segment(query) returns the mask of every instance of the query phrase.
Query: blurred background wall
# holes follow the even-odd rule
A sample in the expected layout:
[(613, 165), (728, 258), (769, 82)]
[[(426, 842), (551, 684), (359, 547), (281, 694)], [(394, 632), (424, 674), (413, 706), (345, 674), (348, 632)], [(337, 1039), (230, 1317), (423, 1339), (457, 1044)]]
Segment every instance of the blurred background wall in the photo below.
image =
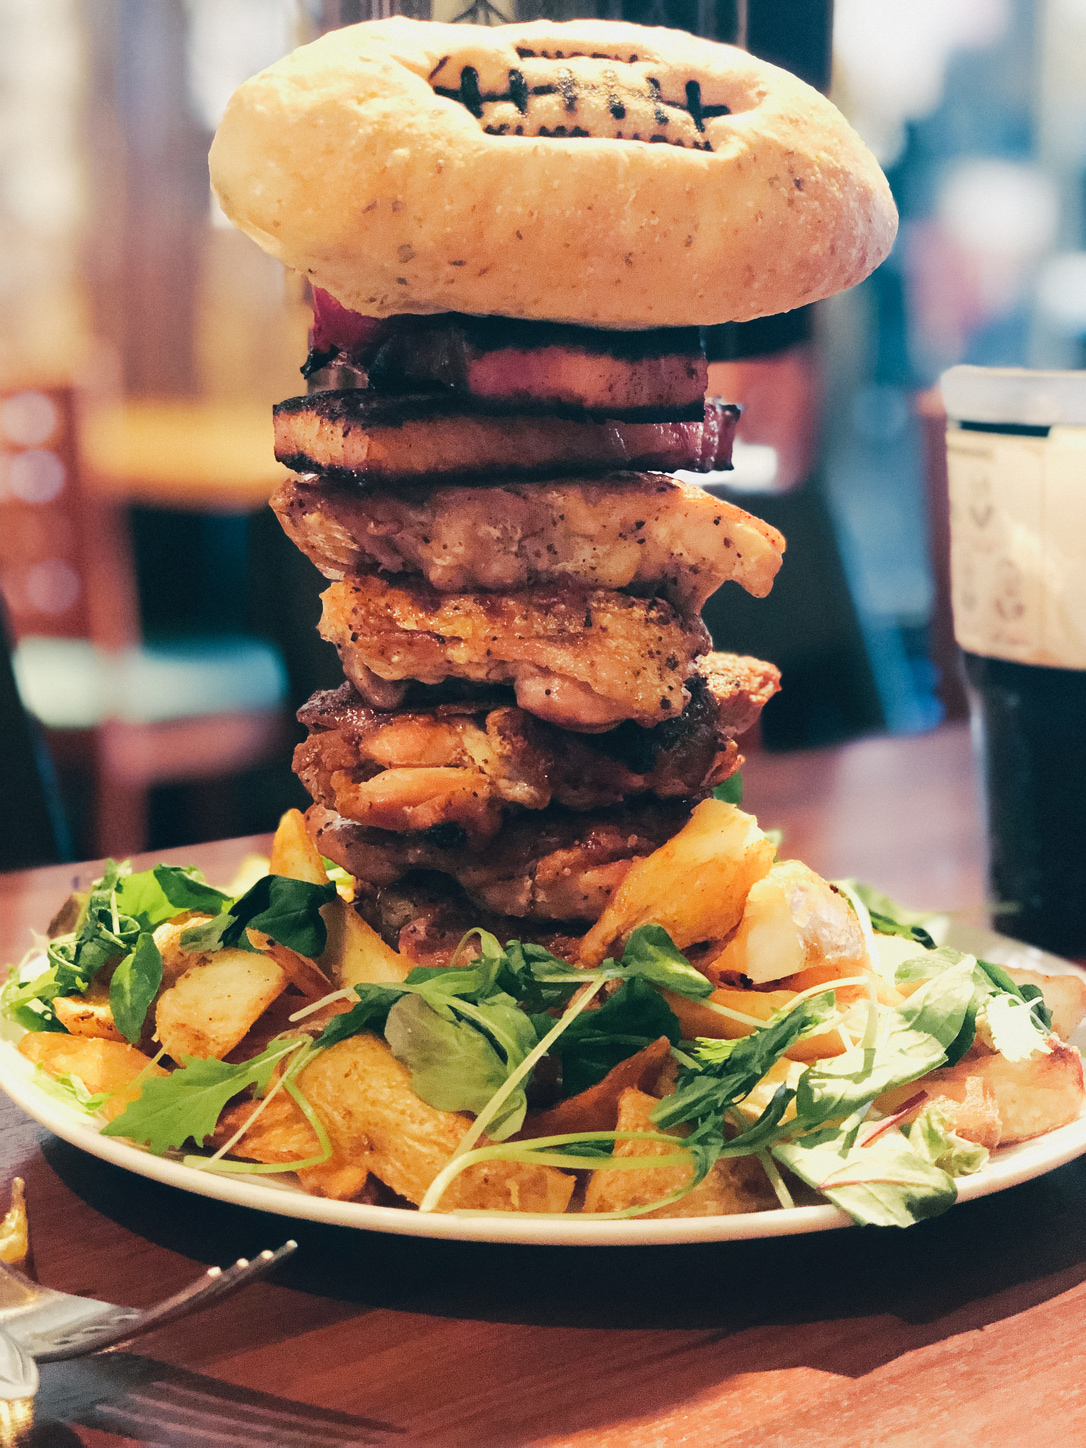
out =
[[(784, 692), (765, 712), (767, 747), (806, 747), (876, 730), (919, 731), (962, 709), (951, 658), (940, 646), (940, 518), (932, 515), (924, 432), (940, 426), (931, 384), (952, 363), (1082, 367), (1086, 334), (1086, 0), (687, 0), (546, 0), (545, 5), (517, 3), (517, 15), (602, 13), (737, 40), (827, 89), (882, 160), (901, 210), (902, 230), (890, 260), (860, 288), (788, 318), (717, 330), (709, 343), (720, 377), (747, 391), (737, 473), (722, 481), (730, 496), (785, 530), (790, 553), (772, 598), (757, 603), (725, 589), (707, 613), (719, 645), (772, 657), (784, 669)], [(300, 391), (308, 314), (302, 286), (222, 220), (207, 188), (206, 147), (234, 86), (324, 26), (369, 17), (369, 5), (342, 0), (0, 0), (0, 387), (10, 392), (70, 383), (76, 387), (97, 474), (121, 473), (128, 429), (149, 417), (157, 471), (203, 478), (198, 490), (155, 489), (104, 478), (123, 507), (135, 553), (139, 611), (146, 640), (244, 631), (270, 641), (285, 662), (290, 707), (340, 677), (335, 659), (315, 635), (320, 577), (280, 536), (259, 494), (272, 488), (270, 403)], [(156, 786), (149, 825), (151, 846), (265, 828), (300, 794), (289, 773), (290, 737), (274, 756), (221, 782)], [(63, 780), (79, 853), (89, 853), (95, 801), (74, 767)], [(515, 0), (434, 0), (433, 18), (497, 20)], [(25, 570), (0, 536), (0, 584), (12, 613), (25, 603)], [(0, 503), (13, 486), (13, 444), (0, 447)], [(215, 467), (250, 478), (246, 495), (215, 487)], [(388, 8), (423, 14), (425, 0)]]

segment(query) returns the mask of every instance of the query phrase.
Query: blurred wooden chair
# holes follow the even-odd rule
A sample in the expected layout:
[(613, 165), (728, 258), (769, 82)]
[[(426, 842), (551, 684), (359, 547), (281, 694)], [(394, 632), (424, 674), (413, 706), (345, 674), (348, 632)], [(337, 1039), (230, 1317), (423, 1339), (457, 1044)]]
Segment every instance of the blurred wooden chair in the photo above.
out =
[(102, 497), (85, 487), (80, 450), (78, 400), (72, 387), (27, 387), (0, 391), (0, 582), (15, 640), (12, 666), (26, 710), (39, 720), (58, 759), (83, 761), (94, 777), (93, 849), (99, 855), (133, 853), (146, 844), (149, 792), (156, 784), (224, 779), (275, 756), (284, 740), (286, 676), (276, 649), (262, 640), (241, 636), (183, 640), (151, 647), (142, 640), (137, 586), (126, 511), (120, 503)]

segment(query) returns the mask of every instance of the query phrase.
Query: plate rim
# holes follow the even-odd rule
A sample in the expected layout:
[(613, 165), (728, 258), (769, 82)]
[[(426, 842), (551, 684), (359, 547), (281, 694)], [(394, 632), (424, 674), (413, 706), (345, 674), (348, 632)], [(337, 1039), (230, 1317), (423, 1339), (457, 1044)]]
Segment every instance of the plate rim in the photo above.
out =
[[(507, 1216), (428, 1213), (311, 1196), (284, 1174), (283, 1179), (231, 1177), (187, 1166), (175, 1155), (158, 1156), (124, 1139), (103, 1136), (84, 1116), (37, 1083), (39, 1068), (18, 1052), (16, 1043), (26, 1031), (9, 1020), (0, 1021), (0, 1089), (34, 1120), (68, 1143), (123, 1170), (196, 1195), (281, 1216), (362, 1230), (432, 1239), (535, 1246), (650, 1246), (750, 1240), (807, 1234), (856, 1225), (844, 1211), (829, 1204), (700, 1217), (585, 1222), (573, 1214)], [(1086, 1153), (1086, 1103), (1076, 1120), (1045, 1135), (998, 1150), (986, 1166), (973, 1175), (957, 1179), (958, 1203), (971, 1201), (1043, 1175)], [(940, 944), (967, 932), (971, 941), (985, 938), (986, 953), (1021, 957), (1022, 968), (1042, 967), (1049, 973), (1086, 975), (1085, 969), (972, 924), (958, 932), (950, 921)]]

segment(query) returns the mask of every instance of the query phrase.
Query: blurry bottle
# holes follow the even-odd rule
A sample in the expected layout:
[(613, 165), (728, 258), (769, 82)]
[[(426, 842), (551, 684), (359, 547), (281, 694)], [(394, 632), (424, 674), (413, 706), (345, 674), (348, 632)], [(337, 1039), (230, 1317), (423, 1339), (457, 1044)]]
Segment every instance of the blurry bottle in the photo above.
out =
[(962, 366), (943, 374), (942, 389), (948, 415), (947, 452), (950, 498), (952, 600), (955, 633), (962, 648), (988, 816), (989, 884), (996, 929), (1067, 957), (1086, 958), (1086, 372), (1035, 372)]

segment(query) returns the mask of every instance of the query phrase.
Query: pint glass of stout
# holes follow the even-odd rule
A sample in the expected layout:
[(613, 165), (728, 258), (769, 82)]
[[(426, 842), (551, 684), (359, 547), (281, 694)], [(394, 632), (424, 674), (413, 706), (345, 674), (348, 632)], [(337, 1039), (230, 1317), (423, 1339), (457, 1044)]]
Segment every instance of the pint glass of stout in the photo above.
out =
[(956, 639), (964, 652), (974, 734), (986, 797), (993, 925), (1006, 934), (1071, 958), (1086, 958), (1086, 373), (955, 367), (940, 382), (948, 416), (947, 448), (950, 496), (952, 601)]

